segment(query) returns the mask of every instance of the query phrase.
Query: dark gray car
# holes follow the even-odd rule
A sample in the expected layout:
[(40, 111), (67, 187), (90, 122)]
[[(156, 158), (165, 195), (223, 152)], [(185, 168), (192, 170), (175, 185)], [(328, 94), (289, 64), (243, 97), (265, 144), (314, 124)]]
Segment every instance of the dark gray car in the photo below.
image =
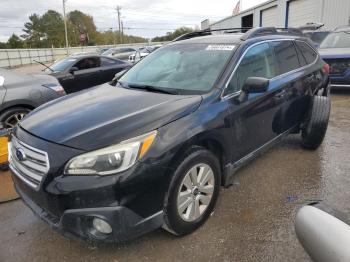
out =
[(29, 112), (40, 105), (57, 98), (65, 95), (65, 91), (59, 83), (56, 78), (48, 75), (24, 75), (15, 73), (4, 69), (0, 69), (0, 123), (2, 123), (5, 128), (12, 128)]

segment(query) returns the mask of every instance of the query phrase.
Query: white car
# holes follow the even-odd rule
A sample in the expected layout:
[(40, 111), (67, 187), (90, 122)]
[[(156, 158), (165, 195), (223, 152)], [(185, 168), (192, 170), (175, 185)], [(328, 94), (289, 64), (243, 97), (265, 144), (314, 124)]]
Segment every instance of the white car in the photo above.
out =
[(127, 60), (129, 56), (136, 52), (136, 49), (134, 48), (128, 47), (125, 47), (121, 48), (110, 48), (101, 55), (108, 56), (123, 60)]
[(135, 52), (134, 54), (130, 55), (128, 61), (132, 63), (135, 63), (142, 59), (154, 51), (162, 46), (163, 45), (153, 45), (155, 46), (151, 46), (145, 47), (141, 49), (140, 50)]

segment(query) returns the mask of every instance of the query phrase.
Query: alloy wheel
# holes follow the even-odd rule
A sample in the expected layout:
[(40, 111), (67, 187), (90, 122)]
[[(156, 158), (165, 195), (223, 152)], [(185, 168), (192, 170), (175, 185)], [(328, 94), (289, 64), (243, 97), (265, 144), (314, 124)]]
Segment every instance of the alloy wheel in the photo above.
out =
[(214, 190), (215, 183), (215, 179), (213, 171), (209, 165), (202, 163), (194, 166), (187, 172), (180, 186), (177, 199), (177, 209), (180, 216), (184, 221), (191, 222), (196, 220), (202, 216), (202, 215), (208, 207), (212, 199)]
[(9, 116), (4, 122), (4, 128), (9, 129), (11, 129), (15, 127), (28, 113), (29, 112), (18, 112)]

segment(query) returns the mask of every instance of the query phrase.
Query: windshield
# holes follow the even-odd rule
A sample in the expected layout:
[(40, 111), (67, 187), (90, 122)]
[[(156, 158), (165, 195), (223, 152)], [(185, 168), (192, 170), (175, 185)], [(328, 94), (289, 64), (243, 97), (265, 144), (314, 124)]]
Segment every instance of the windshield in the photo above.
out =
[[(67, 59), (60, 60), (55, 63), (49, 67), (55, 72), (60, 72), (65, 70), (76, 62), (78, 60), (75, 58), (65, 58)], [(52, 71), (49, 69), (45, 69), (45, 71), (50, 72)]]
[(212, 88), (215, 82), (231, 55), (235, 47), (234, 45), (189, 44), (178, 44), (176, 45), (170, 45), (159, 49), (146, 57), (129, 70), (125, 75), (121, 77), (120, 81), (122, 85), (154, 86), (166, 90), (176, 90), (179, 94), (183, 93), (188, 94), (199, 94), (207, 92)]
[(328, 35), (321, 44), (320, 47), (321, 48), (350, 48), (350, 32), (333, 32)]

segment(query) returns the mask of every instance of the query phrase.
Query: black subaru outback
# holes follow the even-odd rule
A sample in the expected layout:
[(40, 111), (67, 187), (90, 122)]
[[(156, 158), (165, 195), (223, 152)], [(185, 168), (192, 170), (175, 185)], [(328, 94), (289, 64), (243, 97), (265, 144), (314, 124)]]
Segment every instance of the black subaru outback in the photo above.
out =
[(10, 144), (10, 164), (16, 188), (25, 203), (38, 215), (56, 229), (66, 235), (74, 236), (93, 241), (124, 241), (161, 227), (176, 235), (190, 234), (204, 223), (213, 211), (221, 186), (229, 186), (235, 170), (290, 133), (301, 133), (301, 146), (314, 150), (322, 143), (327, 127), (330, 110), (328, 66), (321, 58), (306, 38), (273, 28), (256, 28), (244, 33), (202, 31), (186, 35), (152, 53), (133, 67), (116, 81), (48, 103), (29, 114), (13, 131)]

